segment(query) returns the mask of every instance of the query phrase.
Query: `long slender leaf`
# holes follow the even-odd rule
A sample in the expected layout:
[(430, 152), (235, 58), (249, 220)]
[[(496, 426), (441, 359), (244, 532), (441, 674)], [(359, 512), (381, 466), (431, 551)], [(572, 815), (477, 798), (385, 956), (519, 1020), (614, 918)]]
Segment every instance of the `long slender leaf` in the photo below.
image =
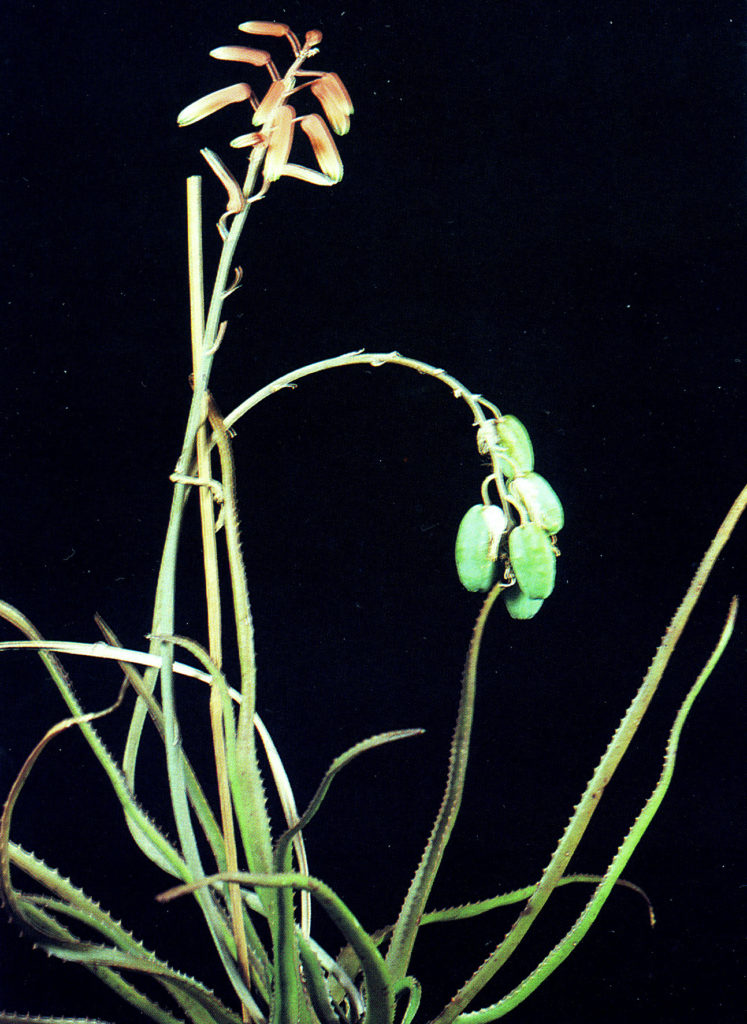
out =
[(366, 1024), (392, 1024), (394, 1009), (394, 983), (385, 961), (371, 937), (363, 928), (353, 913), (333, 890), (319, 879), (294, 873), (260, 875), (249, 873), (221, 873), (196, 882), (178, 886), (158, 895), (157, 900), (166, 901), (187, 894), (197, 886), (214, 884), (227, 881), (236, 881), (252, 887), (265, 887), (308, 889), (319, 902), (353, 949), (360, 962), (365, 979), (366, 1001)]

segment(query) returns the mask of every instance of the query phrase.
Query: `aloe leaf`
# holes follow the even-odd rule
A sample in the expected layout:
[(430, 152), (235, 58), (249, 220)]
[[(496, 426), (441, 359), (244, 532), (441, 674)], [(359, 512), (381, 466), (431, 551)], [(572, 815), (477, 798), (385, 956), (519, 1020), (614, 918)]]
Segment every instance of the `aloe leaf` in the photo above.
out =
[[(118, 969), (135, 970), (154, 975), (184, 1010), (193, 1013), (200, 1007), (221, 1015), (226, 1024), (237, 1024), (238, 1019), (202, 984), (176, 971), (150, 951), (93, 899), (38, 858), (14, 843), (9, 843), (10, 862), (54, 895), (50, 897), (33, 894), (18, 894), (24, 905), (24, 917), (38, 932), (39, 944), (57, 958), (81, 963), (121, 994), (123, 986), (129, 985), (119, 977)], [(76, 936), (58, 922), (59, 914), (74, 920), (96, 931), (111, 947), (100, 946)], [(142, 995), (130, 986), (130, 995)], [(262, 1016), (254, 1003), (257, 1019)]]
[[(423, 915), (422, 924), (445, 923), (464, 920), (526, 900), (531, 896), (537, 887), (537, 882), (493, 897), (456, 906), (428, 912)], [(571, 884), (598, 884), (605, 877), (598, 874), (574, 873), (562, 877), (558, 883), (558, 888)], [(642, 888), (626, 879), (618, 878), (614, 885), (633, 891), (644, 900), (648, 908), (650, 923), (654, 925), (654, 914), (650, 899)]]
[[(180, 878), (186, 878), (185, 866), (178, 853), (141, 809), (115, 760), (109, 753), (85, 714), (73, 692), (71, 683), (57, 658), (50, 651), (40, 650), (40, 657), (68, 707), (77, 720), (77, 725), (108, 776), (125, 815), (132, 835), (138, 846), (147, 857), (168, 874)], [(0, 616), (10, 623), (31, 640), (40, 641), (44, 639), (28, 619), (6, 602), (0, 601)]]
[(417, 933), (432, 887), (461, 804), (468, 758), (475, 699), (477, 662), (485, 626), (490, 612), (497, 597), (505, 587), (498, 582), (486, 597), (474, 627), (464, 670), (455, 730), (452, 738), (446, 786), (440, 807), (430, 835), (395, 925), (386, 958), (387, 965), (396, 981), (401, 981), (406, 976)]
[(422, 734), (425, 730), (415, 728), (411, 729), (394, 730), (375, 735), (357, 743), (335, 759), (327, 770), (306, 809), (296, 823), (283, 834), (277, 842), (275, 859), (276, 869), (283, 865), (285, 851), (292, 838), (302, 829), (306, 827), (318, 811), (335, 776), (346, 766), (363, 753), (383, 745)]
[(307, 889), (318, 901), (353, 949), (360, 962), (365, 981), (366, 1001), (366, 1024), (392, 1024), (394, 1009), (393, 980), (385, 962), (372, 938), (363, 928), (353, 913), (333, 890), (319, 879), (290, 872), (275, 874), (258, 874), (237, 872), (216, 874), (200, 880), (175, 887), (159, 895), (157, 899), (164, 902), (189, 893), (199, 886), (235, 881), (252, 887)]
[(654, 790), (619, 848), (608, 869), (575, 923), (530, 975), (499, 1001), (481, 1010), (462, 1012), (453, 1017), (447, 1007), (435, 1020), (434, 1024), (454, 1019), (461, 1024), (488, 1024), (504, 1016), (522, 1002), (568, 957), (591, 927), (620, 875), (654, 817), (667, 791), (673, 775), (681, 731), (696, 698), (721, 657), (732, 634), (738, 601), (735, 596), (732, 601), (727, 619), (716, 647), (687, 695), (677, 714), (668, 739), (662, 772)]
[(747, 506), (747, 486), (737, 497), (710, 544), (664, 636), (645, 677), (608, 745), (579, 802), (536, 888), (507, 935), (435, 1019), (434, 1024), (452, 1024), (513, 953), (533, 923), (566, 870), (599, 802), (599, 796), (610, 780), (627, 749), (659, 685), (663, 674), (717, 560)]

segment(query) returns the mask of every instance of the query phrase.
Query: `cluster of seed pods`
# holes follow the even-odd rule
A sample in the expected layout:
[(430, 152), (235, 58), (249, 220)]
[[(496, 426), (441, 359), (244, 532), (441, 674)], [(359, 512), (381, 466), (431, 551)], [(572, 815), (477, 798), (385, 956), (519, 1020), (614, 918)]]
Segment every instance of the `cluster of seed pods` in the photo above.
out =
[(472, 592), (487, 591), (496, 583), (501, 568), (507, 585), (503, 597), (509, 614), (515, 619), (528, 619), (533, 617), (554, 588), (557, 552), (555, 536), (564, 525), (563, 507), (556, 494), (544, 477), (534, 471), (534, 455), (531, 441), (525, 426), (515, 416), (505, 415), (489, 421), (485, 425), (498, 442), (502, 506), (485, 501), (470, 508), (462, 519), (457, 534), (455, 554), (458, 575), (464, 587)]

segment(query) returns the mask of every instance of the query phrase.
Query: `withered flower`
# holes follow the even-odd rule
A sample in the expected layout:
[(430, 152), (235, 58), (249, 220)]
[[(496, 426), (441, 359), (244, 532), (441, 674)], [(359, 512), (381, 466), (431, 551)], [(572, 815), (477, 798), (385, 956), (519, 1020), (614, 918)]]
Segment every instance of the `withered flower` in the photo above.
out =
[(207, 148), (202, 148), (201, 153), (228, 193), (228, 199), (226, 213), (233, 214), (240, 212), (246, 203), (246, 198), (243, 193), (241, 186), (216, 153)]

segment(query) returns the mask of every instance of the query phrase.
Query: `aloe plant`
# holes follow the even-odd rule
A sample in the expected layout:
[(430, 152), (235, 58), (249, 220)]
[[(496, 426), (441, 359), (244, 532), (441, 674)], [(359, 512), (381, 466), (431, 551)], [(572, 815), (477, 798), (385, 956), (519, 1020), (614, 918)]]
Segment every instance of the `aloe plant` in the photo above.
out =
[[(87, 967), (125, 1001), (155, 1020), (395, 1020), (489, 1021), (514, 1010), (561, 965), (592, 924), (614, 886), (633, 887), (621, 874), (669, 787), (683, 720), (730, 638), (735, 605), (691, 674), (693, 683), (662, 747), (663, 773), (610, 863), (594, 865), (597, 875), (577, 873), (569, 862), (643, 716), (700, 593), (747, 500), (743, 490), (709, 548), (643, 682), (575, 808), (544, 871), (514, 880), (525, 885), (495, 897), (469, 882), (457, 908), (439, 911), (431, 893), (462, 801), (484, 638), (494, 603), (500, 596), (513, 618), (541, 620), (559, 596), (553, 592), (563, 521), (559, 500), (538, 500), (532, 442), (517, 445), (506, 424), (521, 424), (441, 367), (411, 354), (369, 346), (284, 369), (224, 416), (212, 396), (211, 370), (232, 363), (247, 287), (261, 304), (255, 263), (240, 271), (255, 210), (281, 202), (288, 177), (316, 187), (339, 184), (343, 167), (333, 135), (346, 135), (354, 109), (341, 78), (320, 61), (321, 31), (297, 37), (286, 26), (256, 21), (241, 24), (248, 39), (213, 50), (213, 56), (232, 65), (237, 81), (183, 108), (179, 123), (193, 135), (207, 129), (204, 117), (236, 115), (233, 148), (202, 149), (208, 174), (224, 192), (215, 218), (220, 251), (211, 297), (205, 303), (201, 183), (193, 176), (188, 184), (192, 366), (192, 398), (180, 453), (173, 469), (171, 511), (150, 624), (150, 648), (122, 644), (109, 624), (100, 619), (101, 641), (43, 640), (22, 613), (4, 602), (1, 614), (24, 638), (3, 646), (36, 648), (68, 707), (67, 718), (43, 730), (10, 790), (0, 829), (0, 862), (6, 906), (15, 922), (54, 957)], [(421, 855), (404, 873), (400, 913), (362, 924), (353, 898), (318, 877), (305, 846), (323, 825), (336, 789), (354, 769), (364, 778), (364, 759), (420, 732), (390, 719), (382, 730), (361, 729), (300, 799), (263, 721), (261, 629), (255, 632), (247, 582), (264, 565), (259, 592), (280, 593), (294, 581), (272, 578), (274, 551), (265, 552), (252, 524), (258, 481), (254, 481), (240, 529), (238, 511), (242, 462), (231, 453), (234, 442), (267, 404), (323, 375), (335, 378), (364, 367), (374, 376), (396, 370), (459, 400), (464, 435), (472, 435), (473, 486), (464, 488), (459, 515), (474, 506), (487, 533), (464, 537), (452, 575), (477, 558), (481, 575), (473, 589), (488, 592), (472, 630), (459, 691), (455, 672), (450, 689), (456, 721), (440, 807)], [(151, 952), (110, 916), (68, 879), (12, 839), (26, 796), (26, 780), (41, 773), (51, 745), (62, 741), (77, 729), (104, 769), (135, 845), (164, 875), (161, 905), (147, 907), (147, 917), (168, 913), (169, 901), (182, 897), (195, 901), (204, 937), (226, 979), (219, 992)], [(428, 968), (415, 965), (429, 930), (476, 919), (502, 907), (505, 916), (489, 947), (475, 948), (470, 978), (453, 977), (452, 999), (439, 1010), (427, 988)], [(565, 885), (585, 889), (575, 922), (502, 991), (499, 970), (512, 957), (552, 894)], [(187, 631), (174, 610), (183, 599), (176, 568), (196, 525), (189, 520), (191, 505), (199, 505), (207, 625)], [(110, 683), (106, 701), (79, 703), (69, 685), (80, 655), (119, 662), (126, 681), (117, 703)], [(165, 757), (170, 809), (164, 822), (146, 813), (149, 778), (138, 765), (145, 722), (155, 729)], [(184, 679), (207, 686), (201, 711), (210, 727), (212, 762), (193, 758), (186, 740)], [(97, 733), (127, 715), (129, 727), (123, 753), (109, 754)], [(340, 933), (325, 950), (317, 944), (311, 922), (314, 902)], [(320, 708), (295, 695), (307, 745), (318, 727), (307, 723), (316, 710), (334, 720), (334, 703)], [(294, 488), (292, 460), (288, 469), (288, 504), (304, 505)], [(532, 441), (543, 473), (542, 433), (532, 428)], [(347, 511), (336, 507), (329, 515), (330, 534)], [(337, 834), (357, 825), (341, 821), (336, 811), (331, 827)], [(252, 257), (272, 242), (252, 237)], [(501, 629), (535, 628), (520, 621), (514, 628), (505, 614)], [(468, 608), (474, 599), (457, 591), (455, 597)], [(274, 312), (281, 339), (283, 307)], [(306, 163), (294, 152), (306, 140)], [(480, 763), (472, 763), (472, 778), (481, 779)], [(374, 863), (364, 872), (375, 886)], [(265, 805), (269, 789), (278, 809)]]

